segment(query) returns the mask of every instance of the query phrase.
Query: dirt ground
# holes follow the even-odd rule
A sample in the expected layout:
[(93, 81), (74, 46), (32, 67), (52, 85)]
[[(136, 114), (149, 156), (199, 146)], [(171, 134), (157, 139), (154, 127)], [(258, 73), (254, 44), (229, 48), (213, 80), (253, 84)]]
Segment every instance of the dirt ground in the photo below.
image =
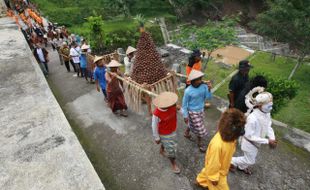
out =
[[(211, 53), (211, 58), (212, 56), (215, 60), (215, 62), (220, 62), (224, 63), (228, 65), (236, 65), (240, 62), (238, 61), (245, 59), (251, 55), (252, 54), (248, 51), (242, 48), (234, 46), (225, 46), (227, 47), (220, 48)], [(207, 51), (203, 51), (206, 52), (207, 54)]]
[[(50, 49), (51, 61), (49, 64), (50, 70), (48, 81), (58, 101), (65, 113), (74, 131), (77, 135), (87, 154), (93, 164), (107, 190), (120, 190), (124, 189), (131, 190), (182, 190), (201, 189), (194, 185), (195, 177), (203, 167), (204, 163), (204, 154), (200, 153), (195, 143), (187, 140), (182, 136), (185, 129), (180, 114), (178, 124), (178, 147), (177, 160), (182, 170), (181, 175), (172, 174), (168, 160), (159, 155), (159, 146), (155, 144), (152, 138), (151, 127), (151, 118), (130, 112), (128, 118), (120, 118), (112, 114), (108, 107), (104, 103), (102, 94), (95, 91), (95, 85), (86, 83), (85, 79), (73, 77), (73, 72), (67, 73), (65, 66), (59, 64), (58, 55)], [(310, 154), (293, 146), (282, 140), (282, 136), (286, 132), (276, 128), (278, 138), (280, 141), (277, 149), (271, 150), (266, 147), (261, 148), (257, 159), (257, 163), (253, 168), (254, 173), (251, 177), (238, 172), (233, 174), (231, 172), (228, 177), (229, 186), (233, 190), (258, 190), (262, 189), (283, 190), (289, 189), (306, 190), (310, 188)], [(206, 116), (205, 123), (209, 132), (209, 134), (205, 141), (206, 146), (215, 132), (217, 120), (221, 116), (214, 101), (212, 107), (206, 111)], [(240, 155), (239, 147), (235, 155)]]

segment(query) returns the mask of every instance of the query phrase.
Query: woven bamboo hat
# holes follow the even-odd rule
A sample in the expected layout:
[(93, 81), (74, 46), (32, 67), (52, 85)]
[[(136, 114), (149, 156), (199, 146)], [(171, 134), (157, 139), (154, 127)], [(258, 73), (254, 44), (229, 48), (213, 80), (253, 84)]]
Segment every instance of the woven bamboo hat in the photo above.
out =
[(94, 64), (95, 63), (100, 60), (104, 58), (103, 56), (95, 56), (94, 60)]
[(115, 60), (111, 60), (111, 62), (107, 65), (105, 66), (110, 67), (120, 67), (123, 65), (121, 64), (117, 61)]
[(89, 45), (83, 44), (81, 48), (83, 50), (89, 49)]
[(178, 99), (178, 97), (175, 93), (171, 92), (164, 92), (159, 95), (152, 101), (155, 106), (159, 108), (167, 108), (171, 106), (172, 106), (177, 103)]
[(130, 54), (131, 53), (136, 51), (136, 49), (134, 47), (130, 46), (129, 45), (126, 51), (126, 55)]
[(199, 78), (204, 76), (204, 73), (200, 72), (202, 71), (195, 70), (193, 69), (190, 73), (188, 77), (188, 80), (191, 81)]

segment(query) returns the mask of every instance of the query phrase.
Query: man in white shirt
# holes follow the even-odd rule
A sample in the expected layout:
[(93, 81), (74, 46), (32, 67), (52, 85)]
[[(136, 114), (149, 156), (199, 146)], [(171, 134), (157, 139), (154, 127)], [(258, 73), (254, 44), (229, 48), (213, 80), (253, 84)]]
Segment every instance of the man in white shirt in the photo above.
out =
[(80, 56), (81, 52), (80, 49), (76, 43), (73, 43), (71, 46), (70, 52), (70, 56), (74, 64), (76, 69), (77, 75), (79, 77), (81, 72), (80, 67)]
[(33, 51), (34, 56), (39, 64), (40, 64), (41, 69), (43, 72), (45, 76), (47, 76), (49, 72), (48, 66), (47, 64), (49, 60), (48, 59), (48, 53), (46, 49), (42, 47), (42, 44), (40, 43), (38, 43)]
[(124, 73), (125, 75), (130, 76), (130, 74), (131, 74), (134, 62), (134, 54), (136, 51), (136, 49), (130, 46), (129, 45), (126, 51), (126, 57), (124, 59), (125, 69), (125, 73)]
[(233, 157), (231, 163), (231, 171), (234, 171), (236, 168), (240, 170), (249, 175), (253, 174), (248, 167), (256, 163), (255, 162), (259, 147), (263, 144), (269, 144), (270, 148), (275, 148), (277, 143), (274, 132), (271, 126), (272, 124), (270, 113), (272, 109), (273, 101), (272, 95), (268, 92), (260, 92), (254, 99), (253, 97), (254, 103), (254, 109), (252, 113), (247, 117), (247, 121), (245, 127), (245, 134), (242, 138), (241, 143), (241, 150), (243, 151), (244, 155), (240, 157)]

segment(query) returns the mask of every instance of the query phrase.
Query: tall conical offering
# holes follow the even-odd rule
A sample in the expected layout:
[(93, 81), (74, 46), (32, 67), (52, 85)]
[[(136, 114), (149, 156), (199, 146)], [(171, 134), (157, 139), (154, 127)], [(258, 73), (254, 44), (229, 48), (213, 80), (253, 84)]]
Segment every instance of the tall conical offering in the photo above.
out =
[(161, 58), (159, 54), (156, 49), (156, 47), (149, 33), (143, 31), (138, 42), (137, 47), (136, 58), (135, 62), (133, 66), (133, 70), (131, 76), (131, 78), (135, 81), (140, 84), (146, 83), (148, 84), (152, 84), (158, 81), (163, 78), (167, 75), (167, 70), (166, 70), (164, 65), (161, 61)]

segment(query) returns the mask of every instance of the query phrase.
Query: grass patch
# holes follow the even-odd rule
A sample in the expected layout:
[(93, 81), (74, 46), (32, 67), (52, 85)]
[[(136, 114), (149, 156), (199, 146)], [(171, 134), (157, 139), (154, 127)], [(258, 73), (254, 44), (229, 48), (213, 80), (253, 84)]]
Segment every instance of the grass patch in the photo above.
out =
[(219, 83), (223, 80), (231, 73), (236, 69), (233, 67), (228, 68), (223, 66), (219, 64), (214, 62), (214, 60), (213, 60), (208, 63), (207, 68), (205, 72), (206, 73), (206, 77), (205, 78), (209, 80), (212, 80), (214, 86)]
[(305, 64), (303, 64), (296, 72), (293, 78), (292, 79), (297, 81), (300, 86), (300, 87), (296, 96), (282, 109), (273, 117), (276, 119), (282, 121), (290, 126), (298, 128), (308, 132), (310, 132), (310, 82), (309, 84), (310, 78), (310, 66)]

